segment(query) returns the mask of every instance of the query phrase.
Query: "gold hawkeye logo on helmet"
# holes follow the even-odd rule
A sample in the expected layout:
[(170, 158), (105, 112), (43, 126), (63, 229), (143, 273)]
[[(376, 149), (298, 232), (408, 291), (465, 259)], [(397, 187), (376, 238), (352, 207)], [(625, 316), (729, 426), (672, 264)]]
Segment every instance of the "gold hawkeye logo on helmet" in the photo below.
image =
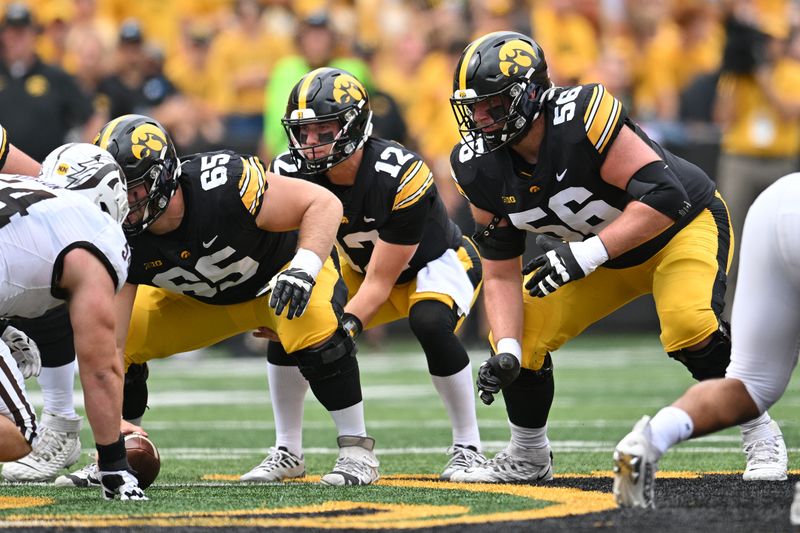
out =
[(137, 159), (141, 159), (147, 156), (160, 153), (166, 146), (167, 140), (162, 131), (156, 126), (152, 124), (142, 124), (134, 129), (131, 135), (132, 153)]
[(358, 80), (349, 75), (339, 75), (334, 80), (333, 96), (336, 101), (341, 104), (360, 101), (364, 98), (365, 90)]
[(519, 39), (515, 39), (504, 44), (499, 50), (500, 68), (501, 72), (506, 76), (511, 77), (520, 74), (520, 69), (527, 69), (531, 67), (537, 55), (532, 45)]

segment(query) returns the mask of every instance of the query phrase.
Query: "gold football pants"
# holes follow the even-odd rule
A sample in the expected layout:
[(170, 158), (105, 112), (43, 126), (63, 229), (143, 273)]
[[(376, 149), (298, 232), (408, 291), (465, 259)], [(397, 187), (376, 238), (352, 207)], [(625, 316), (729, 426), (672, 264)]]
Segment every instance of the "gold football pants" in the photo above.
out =
[(147, 361), (209, 346), (237, 334), (253, 330), (261, 326), (266, 326), (277, 333), (286, 351), (290, 353), (318, 344), (332, 335), (338, 326), (338, 320), (333, 305), (334, 299), (343, 308), (345, 296), (339, 273), (332, 259), (328, 257), (319, 273), (306, 310), (301, 317), (287, 320), (285, 310), (280, 317), (268, 306), (269, 294), (240, 304), (214, 305), (205, 303), (188, 296), (145, 285), (139, 285), (134, 305), (125, 351), (125, 368), (134, 363), (140, 364)]
[[(369, 329), (379, 325), (393, 322), (402, 318), (408, 317), (411, 307), (420, 301), (431, 300), (442, 302), (452, 309), (456, 306), (453, 298), (447, 294), (434, 292), (417, 292), (417, 283), (415, 278), (407, 282), (396, 285), (392, 289), (388, 298), (364, 329)], [(472, 306), (476, 301), (482, 281), (481, 259), (477, 249), (470, 239), (463, 237), (463, 244), (456, 252), (462, 265), (474, 287)], [(355, 295), (366, 277), (352, 269), (346, 262), (342, 266), (342, 276), (347, 286), (350, 299)], [(461, 315), (456, 326), (456, 332), (464, 322), (465, 315)]]
[(523, 288), (524, 317), (522, 351), (524, 368), (540, 370), (547, 352), (552, 352), (596, 322), (634, 299), (647, 294), (653, 294), (661, 329), (660, 340), (665, 351), (670, 352), (689, 347), (701, 341), (718, 329), (718, 316), (722, 312), (726, 278), (732, 260), (733, 236), (726, 206), (718, 193), (711, 205), (700, 213), (693, 221), (674, 236), (659, 252), (643, 263), (629, 268), (615, 269), (601, 267), (586, 277), (565, 285), (544, 298), (530, 297)]

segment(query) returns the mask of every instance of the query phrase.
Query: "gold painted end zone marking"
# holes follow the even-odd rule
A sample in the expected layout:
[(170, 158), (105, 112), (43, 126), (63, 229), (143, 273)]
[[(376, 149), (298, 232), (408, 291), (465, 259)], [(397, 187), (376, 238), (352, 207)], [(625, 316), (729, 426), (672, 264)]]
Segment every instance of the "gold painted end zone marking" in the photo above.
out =
[(0, 496), (0, 509), (15, 509), (33, 507), (48, 505), (56, 501), (54, 499), (41, 497), (18, 497)]

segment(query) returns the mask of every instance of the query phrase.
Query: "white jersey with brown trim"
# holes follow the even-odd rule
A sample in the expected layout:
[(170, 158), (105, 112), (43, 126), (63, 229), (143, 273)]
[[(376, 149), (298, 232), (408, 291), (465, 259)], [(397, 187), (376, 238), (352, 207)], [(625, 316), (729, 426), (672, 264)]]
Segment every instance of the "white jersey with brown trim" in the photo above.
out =
[(168, 234), (156, 235), (146, 231), (130, 239), (133, 252), (128, 282), (153, 286), (189, 296), (210, 304), (221, 305), (239, 303), (253, 299), (257, 293), (294, 255), (297, 242), (297, 232), (268, 232), (257, 227), (256, 218), (265, 196), (269, 194), (266, 168), (258, 158), (229, 151), (192, 154), (182, 160), (179, 181), (185, 205), (184, 215), (180, 227)]
[(35, 318), (63, 303), (67, 295), (58, 287), (65, 254), (74, 248), (81, 248), (90, 251), (102, 262), (119, 291), (127, 276), (130, 251), (120, 225), (81, 194), (69, 190), (48, 188), (30, 177), (0, 175), (0, 283), (0, 317)]
[(544, 133), (536, 164), (527, 163), (511, 146), (477, 157), (465, 142), (456, 145), (451, 154), (453, 176), (461, 192), (477, 207), (504, 218), (519, 230), (546, 234), (568, 241), (582, 241), (596, 234), (618, 217), (633, 198), (628, 192), (606, 183), (601, 177), (601, 168), (622, 127), (629, 127), (672, 168), (686, 190), (692, 203), (692, 211), (656, 238), (612, 261), (607, 266), (627, 266), (647, 259), (710, 203), (715, 189), (713, 182), (702, 170), (659, 146), (631, 121), (622, 104), (600, 84), (552, 88), (545, 97), (541, 117), (545, 122)]

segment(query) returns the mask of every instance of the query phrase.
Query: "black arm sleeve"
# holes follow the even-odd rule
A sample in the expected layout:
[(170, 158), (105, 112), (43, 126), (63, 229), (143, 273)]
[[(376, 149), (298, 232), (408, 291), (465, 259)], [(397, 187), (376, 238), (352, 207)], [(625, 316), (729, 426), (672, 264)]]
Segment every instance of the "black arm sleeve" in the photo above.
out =
[(677, 220), (690, 211), (692, 206), (685, 188), (676, 175), (664, 161), (659, 160), (649, 163), (634, 173), (627, 186), (627, 192), (637, 200), (659, 211), (672, 219)]

